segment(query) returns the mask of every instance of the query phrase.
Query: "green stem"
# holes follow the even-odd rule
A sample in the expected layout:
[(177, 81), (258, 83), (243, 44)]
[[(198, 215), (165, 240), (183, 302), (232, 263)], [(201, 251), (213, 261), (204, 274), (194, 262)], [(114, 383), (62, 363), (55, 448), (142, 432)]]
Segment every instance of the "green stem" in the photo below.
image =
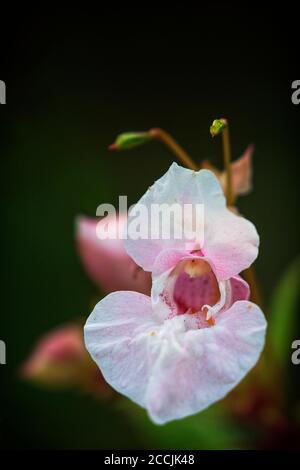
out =
[(175, 154), (179, 161), (180, 161), (188, 168), (196, 171), (198, 168), (196, 164), (181, 146), (177, 142), (172, 136), (165, 131), (159, 128), (153, 128), (148, 131), (149, 136), (150, 136), (154, 139), (158, 140), (164, 144)]
[(228, 206), (232, 206), (234, 201), (232, 185), (232, 181), (231, 160), (231, 151), (228, 122), (226, 126), (222, 131), (223, 149), (224, 168), (225, 166), (226, 176), (226, 197)]

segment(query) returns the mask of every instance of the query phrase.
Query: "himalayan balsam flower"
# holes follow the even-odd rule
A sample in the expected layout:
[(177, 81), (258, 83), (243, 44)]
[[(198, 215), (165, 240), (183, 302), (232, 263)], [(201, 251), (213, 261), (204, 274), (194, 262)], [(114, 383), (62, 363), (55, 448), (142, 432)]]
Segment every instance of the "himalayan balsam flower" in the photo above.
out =
[[(97, 236), (97, 225), (102, 222), (97, 218), (79, 217), (77, 223), (76, 239), (81, 260), (88, 274), (98, 287), (106, 293), (109, 293), (118, 290), (132, 290), (146, 294), (150, 294), (151, 288), (151, 277), (150, 273), (143, 271), (128, 255), (124, 247), (124, 242), (121, 238), (111, 239), (99, 239)], [(102, 221), (109, 224), (116, 232), (125, 225), (127, 220), (127, 215), (120, 214), (117, 219), (108, 216)]]
[[(150, 294), (151, 288), (151, 275), (140, 268), (136, 264), (130, 257), (125, 250), (123, 240), (119, 238), (113, 240), (107, 239), (100, 239), (97, 235), (97, 226), (99, 223), (99, 219), (81, 216), (76, 219), (76, 239), (79, 255), (83, 265), (87, 273), (92, 280), (103, 292), (108, 293), (120, 290), (132, 290), (146, 294)], [(253, 146), (250, 145), (239, 159), (231, 164), (233, 192), (236, 196), (249, 193), (251, 187), (252, 167), (251, 162), (253, 150)], [(117, 230), (126, 224), (127, 218), (126, 214), (120, 214), (116, 220), (109, 216), (104, 219), (105, 223), (109, 223), (112, 228)], [(226, 187), (226, 174), (211, 165), (208, 161), (204, 161), (201, 167), (212, 170), (219, 180), (223, 189)]]
[(220, 185), (213, 173), (207, 170), (196, 172), (182, 168), (174, 163), (165, 175), (152, 186), (139, 201), (150, 209), (152, 204), (172, 203), (188, 204), (204, 203), (204, 237), (201, 244), (196, 236), (193, 242), (182, 239), (160, 240), (129, 239), (124, 242), (129, 255), (145, 270), (152, 272), (153, 285), (150, 297), (134, 292), (116, 292), (109, 295), (96, 305), (85, 326), (85, 343), (91, 355), (100, 368), (107, 382), (118, 391), (147, 409), (152, 420), (157, 423), (163, 423), (196, 413), (225, 396), (246, 374), (256, 363), (263, 347), (266, 327), (266, 321), (259, 307), (249, 301), (249, 287), (237, 274), (251, 265), (258, 253), (259, 238), (253, 224), (227, 209), (225, 199)]

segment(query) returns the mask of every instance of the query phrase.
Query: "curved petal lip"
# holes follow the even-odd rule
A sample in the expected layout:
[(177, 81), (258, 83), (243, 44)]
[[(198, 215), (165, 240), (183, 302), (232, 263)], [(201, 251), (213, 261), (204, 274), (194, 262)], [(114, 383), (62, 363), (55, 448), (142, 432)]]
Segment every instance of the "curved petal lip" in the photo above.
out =
[(264, 346), (266, 326), (265, 318), (257, 306), (247, 301), (239, 301), (230, 308), (215, 327), (201, 330), (190, 330), (184, 340), (186, 354), (179, 356), (177, 361), (166, 361), (152, 376), (147, 392), (147, 402), (146, 406), (151, 419), (158, 424), (163, 424), (175, 419), (180, 419), (199, 412), (223, 398), (235, 387), (256, 364)]
[(222, 398), (237, 385), (255, 364), (258, 359), (264, 344), (266, 322), (260, 308), (248, 301), (238, 301), (229, 309), (217, 317), (215, 327), (186, 330), (186, 315), (180, 315), (166, 321), (159, 321), (153, 317), (150, 298), (141, 294), (130, 292), (119, 292), (111, 294), (98, 304), (89, 318), (85, 327), (85, 337), (86, 347), (101, 370), (106, 381), (118, 391), (147, 409), (152, 420), (156, 423), (160, 424), (196, 413)]

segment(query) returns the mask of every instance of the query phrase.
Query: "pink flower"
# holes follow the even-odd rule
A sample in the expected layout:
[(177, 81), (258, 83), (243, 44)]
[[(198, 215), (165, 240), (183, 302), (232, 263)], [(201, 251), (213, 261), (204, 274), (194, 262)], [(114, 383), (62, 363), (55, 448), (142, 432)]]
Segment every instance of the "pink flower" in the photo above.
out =
[[(107, 293), (119, 290), (132, 290), (146, 294), (150, 294), (151, 288), (151, 275), (140, 268), (134, 262), (128, 255), (124, 247), (124, 241), (120, 238), (112, 240), (107, 239), (102, 240), (97, 237), (96, 229), (99, 219), (80, 217), (77, 222), (77, 230), (76, 237), (78, 246), (78, 250), (83, 264), (90, 277), (100, 289)], [(116, 221), (117, 225), (125, 226), (127, 219), (127, 215), (119, 215)], [(104, 219), (112, 225), (115, 221), (109, 216)]]
[[(212, 172), (205, 170), (197, 172), (185, 169), (173, 164), (165, 175), (152, 186), (138, 203), (150, 208), (155, 204), (190, 204), (204, 203), (203, 240), (195, 234), (194, 239), (127, 239), (124, 244), (130, 256), (144, 269), (152, 272), (153, 285), (150, 297), (135, 292), (114, 292), (98, 303), (88, 319), (85, 328), (85, 342), (88, 350), (110, 385), (146, 409), (154, 422), (163, 423), (199, 412), (224, 396), (236, 386), (257, 361), (264, 345), (266, 321), (259, 307), (248, 301), (249, 293), (248, 285), (237, 274), (252, 264), (257, 255), (259, 240), (255, 227), (250, 222), (228, 210), (220, 184)], [(127, 222), (129, 227), (132, 220), (131, 214)], [(192, 224), (192, 220), (184, 220), (185, 224)]]
[(47, 334), (39, 341), (30, 357), (21, 368), (21, 372), (23, 377), (45, 386), (57, 388), (61, 388), (73, 386), (78, 386), (89, 391), (98, 396), (105, 397), (110, 396), (113, 392), (105, 382), (99, 370), (91, 360), (85, 349), (83, 341), (82, 328), (76, 324), (68, 324)]

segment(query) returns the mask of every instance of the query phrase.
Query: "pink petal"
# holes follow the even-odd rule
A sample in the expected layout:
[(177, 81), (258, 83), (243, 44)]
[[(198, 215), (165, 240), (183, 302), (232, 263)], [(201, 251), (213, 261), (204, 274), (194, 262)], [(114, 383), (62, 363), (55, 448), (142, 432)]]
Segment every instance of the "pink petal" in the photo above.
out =
[[(194, 239), (194, 248), (191, 240), (185, 239), (158, 240), (150, 239), (134, 239), (128, 238), (125, 242), (126, 250), (135, 261), (146, 270), (152, 271), (156, 260), (160, 253), (166, 249), (185, 250), (189, 252), (199, 246), (206, 257), (210, 258), (216, 269), (217, 276), (220, 281), (236, 275), (243, 270), (250, 266), (257, 256), (259, 239), (254, 225), (242, 217), (238, 216), (227, 209), (225, 199), (220, 184), (211, 171), (203, 170), (196, 172), (181, 167), (173, 163), (167, 173), (150, 188), (138, 203), (147, 207), (150, 215), (152, 204), (194, 204), (204, 204), (204, 218), (203, 222), (204, 232), (204, 240)], [(135, 216), (129, 216), (128, 223), (131, 223)], [(183, 221), (188, 225), (189, 221)], [(177, 224), (181, 223), (176, 219)]]
[(175, 284), (173, 297), (176, 304), (178, 313), (185, 313), (190, 308), (193, 312), (200, 311), (203, 306), (207, 304), (213, 306), (218, 302), (220, 295), (217, 281), (212, 271), (199, 277), (190, 277), (187, 273), (183, 272), (178, 276)]
[(171, 249), (162, 251), (156, 258), (153, 268), (152, 279), (153, 280), (151, 294), (152, 304), (160, 318), (165, 319), (177, 313), (177, 308), (173, 296), (174, 289), (176, 280), (176, 276), (170, 276), (175, 267), (179, 265), (180, 262), (199, 258), (202, 256), (198, 253), (190, 253), (185, 250)]
[[(174, 315), (185, 313), (189, 309), (194, 312), (199, 311), (207, 305), (216, 305), (221, 299), (221, 294), (215, 274), (215, 269), (210, 260), (202, 256), (200, 252), (187, 253), (179, 250), (164, 250), (157, 258), (154, 266), (152, 291), (151, 293), (153, 306), (159, 316), (163, 319), (169, 318)], [(194, 275), (190, 271), (188, 276), (185, 269), (190, 270), (193, 265), (187, 264), (196, 261), (195, 266), (199, 267), (198, 261), (202, 261), (202, 268), (206, 266), (210, 272)], [(228, 295), (231, 302), (231, 288)], [(202, 315), (205, 317), (204, 310)]]
[(191, 259), (198, 255), (196, 254), (192, 254), (188, 252), (184, 249), (178, 250), (180, 249), (166, 249), (168, 250), (161, 251), (157, 257), (153, 266), (152, 271), (153, 275), (158, 276), (163, 273), (175, 267), (178, 263), (184, 259)]
[[(188, 253), (178, 250), (164, 250), (157, 258), (153, 270), (152, 303), (162, 319), (168, 318), (179, 313), (184, 313), (188, 307), (193, 310), (201, 310), (200, 306), (207, 305), (213, 306), (219, 302), (220, 306), (221, 284), (217, 285), (215, 277), (216, 271), (214, 266), (210, 259), (201, 256), (201, 252)], [(239, 300), (248, 300), (250, 296), (250, 291), (249, 286), (246, 281), (239, 276), (235, 276), (224, 282), (225, 294), (224, 304), (221, 310), (228, 309), (235, 302)], [(194, 277), (190, 278), (182, 271), (180, 275), (180, 265), (189, 260), (203, 260), (211, 266), (212, 271), (206, 276)], [(176, 277), (173, 273), (177, 272)]]
[[(252, 155), (254, 151), (254, 145), (249, 145), (242, 156), (237, 160), (233, 162), (231, 166), (232, 176), (232, 185), (234, 194), (239, 195), (247, 194), (251, 191), (252, 187), (251, 181), (252, 177)], [(220, 176), (220, 182), (224, 190), (226, 186), (226, 173), (222, 172)]]
[(237, 276), (230, 279), (232, 294), (231, 292), (232, 298), (231, 302), (233, 303), (239, 300), (248, 300), (250, 297), (250, 290), (249, 286), (246, 281), (239, 276)]
[[(150, 274), (145, 272), (133, 262), (124, 249), (124, 240), (119, 238), (102, 240), (97, 237), (96, 229), (99, 219), (95, 219), (84, 217), (79, 217), (77, 225), (78, 228), (76, 236), (80, 257), (85, 268), (90, 277), (100, 289), (107, 293), (118, 290), (132, 290), (144, 293), (150, 293), (151, 287), (151, 278)], [(126, 215), (118, 215), (117, 223), (124, 227), (127, 219)]]
[(254, 225), (244, 218), (233, 213), (226, 208), (217, 212), (210, 212), (207, 218), (207, 229), (205, 241), (202, 250), (205, 256), (211, 259), (215, 267), (217, 276), (219, 280), (224, 280), (235, 276), (250, 266), (256, 258), (258, 254), (259, 238)]

